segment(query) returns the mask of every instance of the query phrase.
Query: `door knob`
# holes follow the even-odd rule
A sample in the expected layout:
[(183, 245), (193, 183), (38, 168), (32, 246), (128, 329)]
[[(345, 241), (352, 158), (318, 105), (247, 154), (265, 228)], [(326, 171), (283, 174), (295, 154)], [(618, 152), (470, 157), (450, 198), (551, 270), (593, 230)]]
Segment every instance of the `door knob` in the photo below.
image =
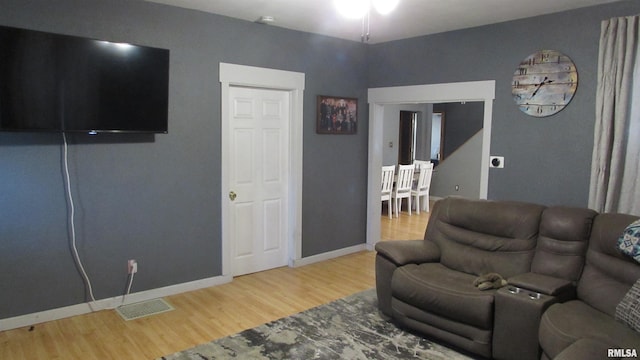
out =
[(230, 191), (229, 194), (229, 198), (232, 202), (233, 201), (236, 199), (237, 195), (234, 191)]

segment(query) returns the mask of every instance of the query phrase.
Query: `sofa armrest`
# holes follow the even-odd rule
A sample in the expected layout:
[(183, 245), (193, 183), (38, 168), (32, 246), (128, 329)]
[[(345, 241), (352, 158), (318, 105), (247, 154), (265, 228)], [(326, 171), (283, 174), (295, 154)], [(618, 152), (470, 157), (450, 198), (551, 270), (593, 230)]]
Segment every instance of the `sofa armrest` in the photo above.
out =
[(378, 242), (375, 246), (375, 250), (380, 254), (396, 265), (401, 266), (407, 264), (417, 264), (429, 262), (437, 262), (440, 258), (440, 251), (438, 246), (430, 240), (395, 240), (391, 241), (384, 241)]
[(574, 284), (568, 280), (531, 272), (517, 275), (508, 279), (508, 283), (517, 287), (537, 292), (542, 294), (557, 297), (562, 302), (574, 298), (576, 290)]
[(377, 252), (375, 264), (376, 272), (376, 289), (378, 300), (378, 307), (382, 314), (388, 317), (393, 317), (392, 304), (392, 290), (391, 285), (394, 272), (400, 267), (409, 264), (419, 264), (429, 262), (437, 262), (440, 258), (440, 251), (438, 246), (431, 241), (425, 240), (394, 240), (392, 241), (381, 241), (376, 244), (375, 249)]

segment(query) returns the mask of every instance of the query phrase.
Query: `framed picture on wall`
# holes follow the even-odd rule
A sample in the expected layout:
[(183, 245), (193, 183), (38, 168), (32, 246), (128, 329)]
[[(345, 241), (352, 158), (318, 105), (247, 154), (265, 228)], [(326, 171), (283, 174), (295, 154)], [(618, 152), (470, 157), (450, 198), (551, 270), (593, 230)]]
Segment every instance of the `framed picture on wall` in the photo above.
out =
[(317, 119), (316, 132), (319, 134), (355, 134), (357, 131), (357, 110), (358, 102), (356, 98), (350, 98), (320, 95), (317, 99)]

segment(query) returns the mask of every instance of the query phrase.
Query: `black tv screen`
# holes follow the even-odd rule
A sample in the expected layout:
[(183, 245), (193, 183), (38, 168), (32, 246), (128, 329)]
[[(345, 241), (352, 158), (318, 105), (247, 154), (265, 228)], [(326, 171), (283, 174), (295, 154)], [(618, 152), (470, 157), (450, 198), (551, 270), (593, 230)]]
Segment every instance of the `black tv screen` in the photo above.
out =
[(56, 131), (96, 133), (103, 132), (139, 132), (166, 133), (168, 129), (169, 50), (143, 46), (97, 40), (0, 26), (0, 131)]

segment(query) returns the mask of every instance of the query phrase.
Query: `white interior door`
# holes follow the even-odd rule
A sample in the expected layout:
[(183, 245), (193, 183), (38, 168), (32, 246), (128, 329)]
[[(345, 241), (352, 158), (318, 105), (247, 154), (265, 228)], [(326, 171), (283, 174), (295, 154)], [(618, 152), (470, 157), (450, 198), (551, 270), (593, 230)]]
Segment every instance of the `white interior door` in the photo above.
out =
[(230, 87), (229, 92), (230, 125), (229, 130), (229, 189), (230, 243), (232, 255), (232, 275), (235, 276), (287, 265), (288, 194), (289, 132), (289, 119), (290, 115), (289, 92), (285, 91), (239, 87)]

